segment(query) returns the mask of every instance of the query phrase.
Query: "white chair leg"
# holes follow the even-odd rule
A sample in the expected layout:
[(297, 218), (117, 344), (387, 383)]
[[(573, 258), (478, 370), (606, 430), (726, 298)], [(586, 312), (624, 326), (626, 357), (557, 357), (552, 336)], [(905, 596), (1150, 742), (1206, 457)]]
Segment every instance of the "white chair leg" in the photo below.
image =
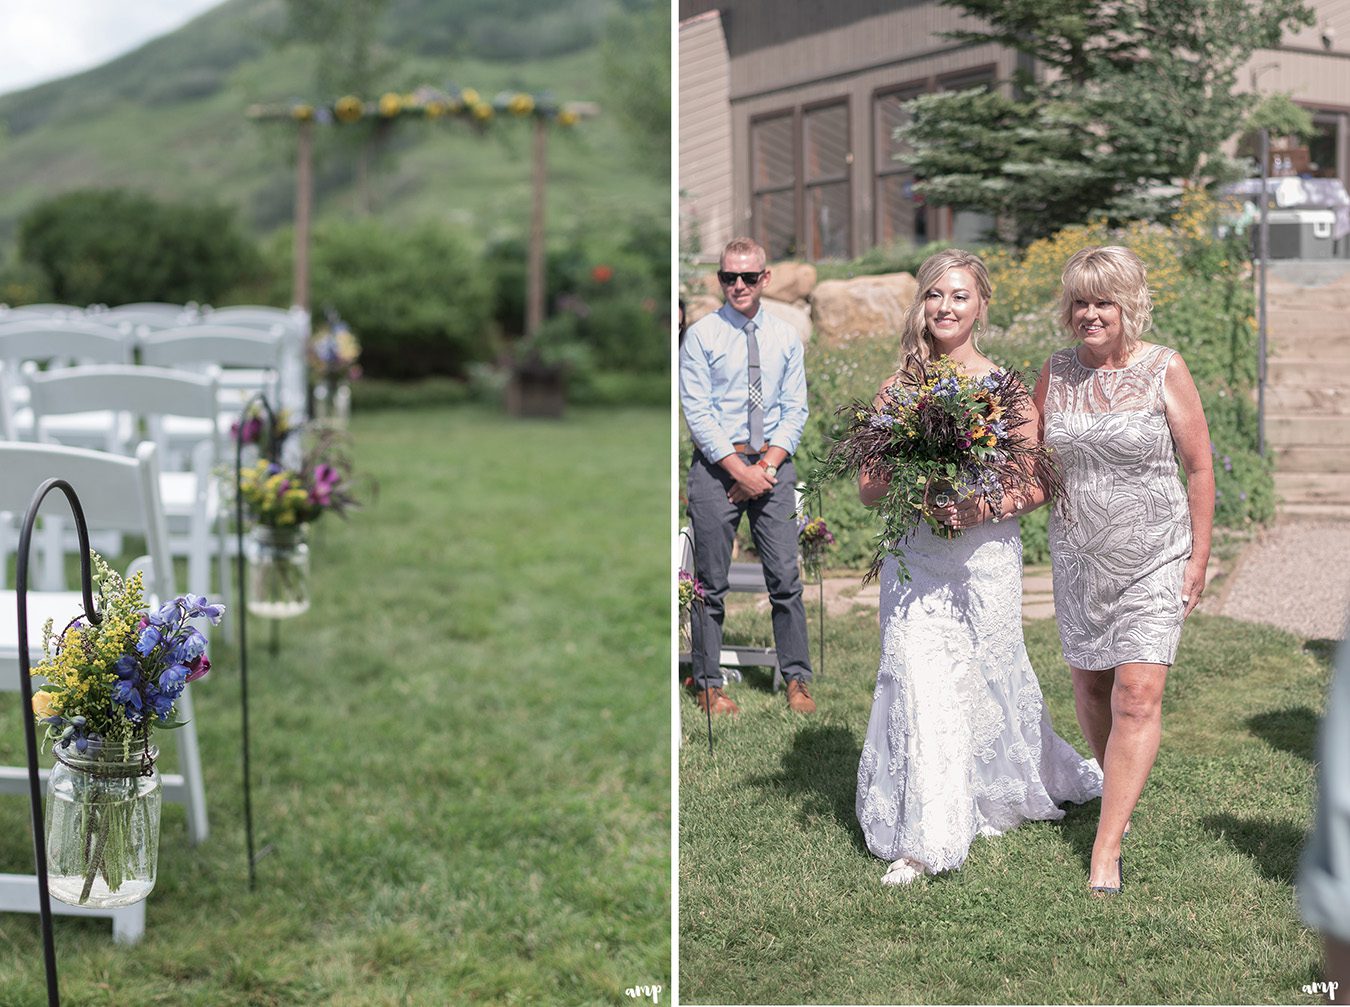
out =
[(194, 845), (203, 841), (208, 837), (209, 829), (200, 755), (191, 695), (190, 685), (181, 694), (177, 706), (179, 718), (188, 722), (185, 726), (175, 731), (180, 768), (187, 791), (187, 807), (189, 839)]
[[(51, 898), (51, 908), (54, 915), (78, 916), (110, 918), (113, 922), (113, 940), (120, 944), (136, 944), (143, 935), (145, 927), (145, 901), (119, 908), (98, 908), (71, 906)], [(0, 911), (37, 913), (39, 909), (39, 891), (36, 875), (0, 874)]]

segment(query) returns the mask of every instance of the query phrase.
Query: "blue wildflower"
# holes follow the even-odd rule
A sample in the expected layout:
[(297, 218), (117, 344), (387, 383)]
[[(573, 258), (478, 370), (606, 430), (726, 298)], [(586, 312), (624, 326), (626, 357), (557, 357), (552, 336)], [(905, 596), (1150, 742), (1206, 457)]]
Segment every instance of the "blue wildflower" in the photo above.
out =
[(178, 605), (176, 600), (164, 604), (154, 613), (150, 614), (146, 617), (148, 622), (152, 625), (157, 626), (164, 626), (174, 619), (178, 616)]
[(168, 659), (174, 662), (190, 663), (205, 652), (207, 643), (205, 637), (193, 627), (187, 627), (171, 641)]
[(164, 692), (169, 693), (176, 697), (181, 691), (186, 682), (189, 669), (185, 664), (175, 663), (161, 673), (158, 680), (158, 688)]
[(147, 625), (140, 633), (136, 646), (137, 652), (143, 656), (148, 656), (161, 641), (163, 636), (155, 625)]

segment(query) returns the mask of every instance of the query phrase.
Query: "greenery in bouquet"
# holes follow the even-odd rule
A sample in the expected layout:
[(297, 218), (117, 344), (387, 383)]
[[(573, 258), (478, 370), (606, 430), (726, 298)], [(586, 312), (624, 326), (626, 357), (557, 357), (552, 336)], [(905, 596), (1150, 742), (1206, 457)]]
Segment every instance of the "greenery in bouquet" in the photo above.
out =
[(801, 561), (808, 571), (818, 572), (825, 554), (835, 543), (835, 537), (822, 516), (809, 517), (803, 516), (798, 521), (798, 544)]
[(314, 380), (331, 388), (344, 381), (353, 381), (361, 378), (362, 370), (358, 362), (361, 354), (361, 345), (349, 327), (336, 312), (330, 309), (327, 313), (327, 323), (313, 332), (308, 344), (307, 353), (310, 369)]
[(1025, 385), (1012, 370), (996, 370), (982, 378), (970, 377), (946, 356), (923, 364), (915, 362), (871, 402), (857, 400), (838, 409), (846, 424), (811, 480), (817, 484), (831, 479), (856, 478), (864, 471), (891, 477), (885, 494), (877, 507), (882, 522), (865, 582), (876, 576), (887, 553), (897, 557), (901, 579), (909, 577), (903, 561), (903, 543), (924, 523), (945, 536), (958, 534), (939, 522), (933, 508), (958, 497), (982, 494), (998, 509), (1005, 493), (1026, 494), (1038, 483), (1053, 494), (1063, 486), (1057, 469), (1045, 448), (1028, 443), (1018, 430), (1030, 417), (1031, 397)]
[[(146, 604), (140, 572), (124, 580), (96, 553), (91, 553), (98, 623), (75, 618), (58, 634), (49, 619), (43, 630), (44, 659), (30, 672), (47, 680), (32, 697), (33, 715), (46, 729), (45, 739), (57, 749), (74, 749), (83, 756), (103, 751), (132, 753), (139, 747), (143, 761), (153, 761), (149, 743), (153, 729), (179, 727), (175, 705), (187, 684), (209, 673), (206, 638), (190, 621), (203, 618), (218, 626), (226, 608), (194, 594), (179, 596), (150, 611)], [(94, 796), (79, 823), (82, 855), (76, 869), (85, 876), (80, 902), (87, 900), (96, 877), (102, 875), (111, 892), (121, 887), (132, 831), (133, 802), (113, 799), (115, 795), (92, 788)]]
[(294, 528), (313, 521), (330, 511), (341, 516), (357, 504), (350, 459), (343, 447), (340, 432), (324, 428), (313, 436), (297, 468), (290, 468), (265, 457), (240, 472), (240, 491), (244, 509), (252, 523), (274, 528)]

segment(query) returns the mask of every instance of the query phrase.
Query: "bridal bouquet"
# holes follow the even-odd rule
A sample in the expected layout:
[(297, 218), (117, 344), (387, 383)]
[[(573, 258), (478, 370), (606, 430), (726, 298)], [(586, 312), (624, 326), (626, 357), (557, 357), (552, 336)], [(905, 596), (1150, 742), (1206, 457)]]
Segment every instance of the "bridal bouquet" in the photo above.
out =
[(1030, 417), (1031, 395), (1013, 371), (997, 370), (979, 380), (967, 375), (949, 358), (941, 357), (917, 368), (917, 375), (886, 388), (873, 403), (859, 400), (840, 408), (837, 414), (848, 421), (844, 434), (835, 441), (814, 480), (855, 477), (864, 471), (890, 474), (890, 484), (878, 507), (883, 523), (866, 581), (876, 576), (887, 553), (898, 556), (901, 580), (908, 579), (900, 545), (924, 523), (947, 537), (957, 533), (940, 524), (932, 509), (974, 494), (984, 494), (997, 510), (1005, 492), (1024, 493), (1039, 483), (1053, 493), (1062, 488), (1060, 476), (1047, 450), (1024, 441), (1016, 431)]
[[(217, 626), (226, 608), (193, 593), (178, 597), (150, 611), (146, 606), (140, 572), (125, 581), (96, 554), (91, 555), (99, 621), (95, 624), (78, 617), (57, 634), (50, 619), (43, 628), (44, 658), (30, 673), (46, 679), (32, 698), (33, 712), (58, 756), (48, 804), (48, 852), (54, 896), (76, 905), (88, 904), (97, 879), (102, 879), (95, 903), (114, 905), (140, 900), (153, 885), (158, 833), (158, 783), (142, 787), (137, 781), (154, 776), (155, 751), (149, 744), (154, 729), (180, 727), (174, 706), (187, 684), (210, 671), (206, 638), (189, 621), (202, 618)], [(129, 891), (116, 896), (125, 883)]]

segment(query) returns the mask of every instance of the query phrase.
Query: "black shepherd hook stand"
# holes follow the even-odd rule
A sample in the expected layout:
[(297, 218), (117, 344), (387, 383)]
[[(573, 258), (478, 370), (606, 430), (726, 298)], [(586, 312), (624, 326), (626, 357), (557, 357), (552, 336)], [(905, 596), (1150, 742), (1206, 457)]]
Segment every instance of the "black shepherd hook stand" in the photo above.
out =
[[(263, 393), (258, 392), (243, 407), (235, 432), (236, 457), (235, 486), (237, 549), (236, 564), (238, 598), (239, 654), (241, 682), (242, 750), (243, 787), (249, 882), (250, 892), (256, 889), (256, 861), (251, 803), (251, 779), (248, 680), (246, 565), (243, 541), (244, 529), (241, 479), (244, 432), (250, 410), (255, 403), (261, 406), (267, 418), (265, 441), (260, 437), (260, 443), (267, 458), (276, 464), (280, 449), (275, 414)], [(274, 634), (272, 652), (276, 650)]]
[(32, 707), (27, 612), (28, 564), (33, 529), (42, 500), (54, 489), (59, 489), (66, 497), (74, 516), (80, 550), (82, 591), (86, 619), (92, 624), (97, 625), (103, 617), (96, 610), (93, 598), (89, 538), (86, 520), (78, 496), (67, 481), (53, 478), (46, 481), (38, 488), (26, 512), (19, 542), (16, 583), (18, 645), (23, 717), (27, 753), (34, 846), (49, 1007), (59, 1007), (59, 993), (45, 844), (45, 833), (37, 749), (36, 728)]
[[(823, 675), (825, 659), (825, 599), (823, 579), (823, 563), (817, 562), (817, 575), (819, 590), (819, 658), (816, 673)], [(816, 494), (817, 506), (816, 511), (818, 516), (823, 516), (823, 492), (822, 488), (817, 488)]]

